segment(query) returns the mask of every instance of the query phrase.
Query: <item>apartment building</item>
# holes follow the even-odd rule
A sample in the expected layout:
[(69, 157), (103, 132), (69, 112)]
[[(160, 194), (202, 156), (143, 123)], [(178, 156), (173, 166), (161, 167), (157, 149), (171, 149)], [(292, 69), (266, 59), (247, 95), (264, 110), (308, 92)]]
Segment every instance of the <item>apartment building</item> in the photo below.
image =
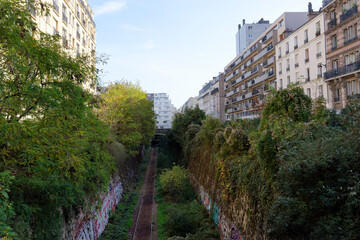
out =
[(191, 97), (180, 107), (179, 112), (183, 114), (184, 114), (186, 108), (195, 108), (198, 104), (197, 99), (198, 99), (197, 95), (196, 97)]
[(197, 98), (197, 104), (200, 109), (204, 111), (206, 115), (216, 118), (222, 121), (226, 120), (225, 119), (224, 102), (224, 95), (223, 91), (224, 87), (224, 74), (220, 73), (217, 77), (215, 77), (203, 86), (199, 92), (199, 96)]
[(325, 17), (325, 25), (326, 29), (325, 33), (326, 43), (326, 47), (327, 69), (324, 75), (325, 80), (329, 88), (329, 104), (330, 108), (337, 110), (338, 112), (346, 106), (349, 96), (360, 94), (360, 82), (359, 78), (360, 68), (360, 62), (359, 53), (360, 49), (359, 30), (358, 26), (360, 22), (359, 5), (360, 0), (325, 0), (323, 3), (323, 9)]
[(310, 20), (300, 27), (286, 38), (281, 41), (275, 46), (276, 60), (277, 90), (287, 88), (291, 84), (299, 84), (303, 87), (306, 94), (313, 99), (320, 97), (323, 97), (328, 105), (329, 101), (328, 96), (328, 89), (322, 74), (326, 63), (324, 24), (324, 12), (313, 12), (311, 5), (309, 3), (309, 16)]
[[(32, 7), (29, 8), (32, 16), (36, 22), (39, 29), (43, 32), (54, 35), (56, 34), (60, 36), (60, 40), (63, 47), (70, 55), (74, 56), (84, 54), (90, 55), (94, 57), (94, 63), (95, 65), (96, 39), (96, 25), (94, 19), (94, 14), (87, 0), (42, 0), (42, 2), (49, 4), (52, 8), (48, 16), (42, 16)], [(95, 84), (88, 82), (84, 87), (92, 92), (95, 92)]]
[(262, 18), (256, 23), (246, 23), (244, 18), (243, 21), (243, 25), (242, 27), (240, 23), (238, 26), (238, 31), (236, 34), (236, 55), (238, 55), (248, 46), (261, 34), (270, 26), (270, 22)]
[(243, 118), (255, 118), (260, 116), (261, 109), (263, 108), (265, 96), (271, 88), (276, 88), (276, 77), (275, 50), (274, 46), (280, 41), (284, 39), (306, 22), (308, 21), (308, 12), (285, 12), (273, 23), (257, 38), (234, 59), (225, 67), (225, 100), (226, 118), (227, 120)]
[(151, 94), (147, 94), (147, 99), (153, 101), (154, 105), (154, 111), (156, 115), (156, 125), (157, 129), (171, 129), (172, 125), (173, 117), (177, 111), (176, 110), (176, 109), (171, 102), (168, 95), (165, 93), (149, 93)]

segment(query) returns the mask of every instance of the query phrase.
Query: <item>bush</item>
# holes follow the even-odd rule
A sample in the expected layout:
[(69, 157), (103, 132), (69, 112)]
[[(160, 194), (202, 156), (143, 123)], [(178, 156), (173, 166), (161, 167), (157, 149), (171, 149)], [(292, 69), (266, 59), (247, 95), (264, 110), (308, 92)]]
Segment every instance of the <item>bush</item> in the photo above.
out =
[(171, 169), (165, 170), (160, 176), (160, 181), (162, 188), (162, 193), (171, 200), (174, 201), (182, 202), (188, 200), (192, 200), (196, 198), (196, 196), (188, 180), (188, 176), (186, 170), (178, 166), (175, 166)]
[(203, 207), (195, 200), (188, 204), (176, 204), (169, 206), (166, 210), (167, 216), (165, 224), (166, 231), (166, 235), (170, 237), (175, 236), (180, 236), (184, 237), (188, 234), (194, 234), (200, 226), (202, 218), (202, 216), (198, 213), (203, 211)]

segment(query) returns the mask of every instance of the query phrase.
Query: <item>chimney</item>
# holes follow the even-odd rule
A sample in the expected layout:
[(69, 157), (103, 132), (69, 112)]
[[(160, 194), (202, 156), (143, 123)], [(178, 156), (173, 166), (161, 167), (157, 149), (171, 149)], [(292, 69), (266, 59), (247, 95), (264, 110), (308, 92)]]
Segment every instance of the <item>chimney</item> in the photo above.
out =
[(238, 30), (242, 29), (241, 28), (241, 24), (238, 24)]
[(245, 25), (245, 19), (243, 19), (243, 25)]
[(309, 1), (308, 8), (308, 12), (309, 14), (313, 13), (312, 3), (310, 2)]

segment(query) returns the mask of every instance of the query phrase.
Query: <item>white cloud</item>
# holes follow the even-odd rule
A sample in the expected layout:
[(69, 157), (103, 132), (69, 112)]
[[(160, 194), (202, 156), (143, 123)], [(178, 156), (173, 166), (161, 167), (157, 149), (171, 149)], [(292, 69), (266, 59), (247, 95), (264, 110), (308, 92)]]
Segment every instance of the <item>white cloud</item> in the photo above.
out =
[(98, 17), (100, 15), (109, 13), (118, 11), (124, 8), (124, 7), (126, 3), (125, 1), (108, 1), (103, 4), (104, 5), (99, 6), (95, 9), (95, 13)]
[(148, 40), (147, 42), (142, 45), (142, 48), (148, 50), (155, 48), (155, 46), (152, 40)]
[(143, 32), (146, 31), (142, 28), (138, 27), (134, 25), (128, 24), (122, 24), (118, 27), (120, 27), (120, 29), (127, 31), (139, 32)]

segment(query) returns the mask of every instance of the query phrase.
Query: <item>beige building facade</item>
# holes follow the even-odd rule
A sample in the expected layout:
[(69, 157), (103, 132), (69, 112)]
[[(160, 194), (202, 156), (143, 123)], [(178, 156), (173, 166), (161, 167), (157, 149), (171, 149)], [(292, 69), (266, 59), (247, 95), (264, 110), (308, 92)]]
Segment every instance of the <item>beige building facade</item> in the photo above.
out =
[(275, 45), (284, 39), (308, 20), (307, 12), (285, 12), (233, 60), (225, 67), (225, 100), (226, 120), (245, 118), (254, 118), (259, 117), (265, 102), (265, 96), (271, 88), (276, 88), (276, 82)]
[[(57, 34), (60, 36), (60, 40), (63, 47), (70, 55), (74, 56), (84, 54), (93, 56), (95, 65), (96, 51), (96, 27), (94, 19), (94, 14), (87, 0), (42, 0), (42, 2), (49, 4), (52, 8), (48, 16), (41, 16), (38, 11), (34, 11), (34, 9), (30, 8), (30, 12), (39, 29), (43, 32), (53, 35)], [(85, 88), (93, 92), (95, 91), (94, 83), (86, 83)]]
[(328, 89), (323, 77), (323, 70), (325, 70), (326, 59), (324, 25), (324, 12), (316, 13), (312, 13), (313, 17), (290, 35), (275, 46), (277, 59), (276, 60), (277, 89), (285, 89), (291, 84), (299, 84), (303, 87), (306, 94), (313, 99), (323, 97), (328, 107), (329, 106)]
[(360, 94), (360, 47), (359, 30), (360, 18), (359, 8), (360, 0), (324, 0), (323, 4), (326, 32), (325, 30), (326, 44), (327, 70), (324, 77), (329, 87), (330, 108), (334, 109), (338, 112), (347, 105), (349, 97)]

